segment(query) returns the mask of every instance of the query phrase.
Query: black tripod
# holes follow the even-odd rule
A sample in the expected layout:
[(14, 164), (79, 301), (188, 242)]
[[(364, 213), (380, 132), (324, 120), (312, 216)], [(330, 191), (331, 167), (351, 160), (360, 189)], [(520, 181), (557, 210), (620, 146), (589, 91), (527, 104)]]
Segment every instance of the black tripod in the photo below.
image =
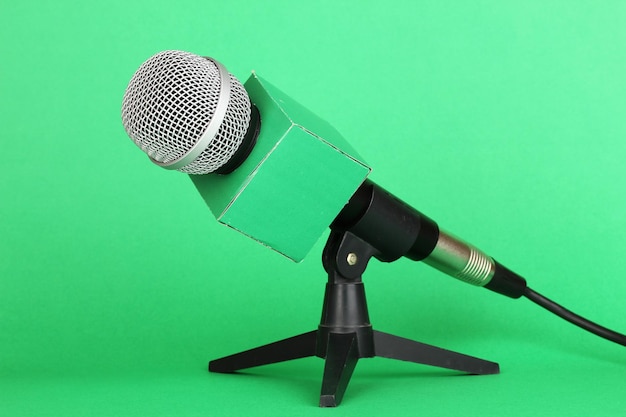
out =
[(209, 362), (209, 372), (229, 373), (242, 369), (306, 357), (315, 356), (325, 359), (325, 364), (319, 406), (324, 407), (339, 406), (358, 359), (377, 356), (430, 365), (475, 374), (495, 374), (499, 372), (498, 364), (374, 330), (370, 323), (363, 284), (361, 278), (370, 258), (378, 253), (376, 249), (350, 232), (334, 232), (330, 236), (323, 254), (323, 264), (329, 278), (326, 288), (320, 326), (316, 330)]

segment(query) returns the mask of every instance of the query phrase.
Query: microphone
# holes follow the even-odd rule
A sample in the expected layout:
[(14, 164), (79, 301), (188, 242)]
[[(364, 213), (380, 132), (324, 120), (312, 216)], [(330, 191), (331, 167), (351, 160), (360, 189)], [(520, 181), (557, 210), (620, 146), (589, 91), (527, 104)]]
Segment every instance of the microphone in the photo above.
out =
[[(124, 96), (122, 107), (122, 121), (127, 134), (149, 157), (152, 162), (166, 169), (173, 169), (190, 174), (227, 174), (233, 172), (250, 154), (260, 130), (260, 119), (258, 112), (241, 83), (216, 60), (180, 51), (165, 51), (155, 55), (143, 63), (131, 79)], [(473, 285), (482, 286), (515, 298), (520, 297), (526, 285), (524, 280), (506, 269), (478, 249), (440, 230), (436, 223), (369, 180), (365, 180), (331, 223), (331, 228), (350, 231), (379, 250), (375, 258), (389, 263), (404, 255), (414, 260), (420, 260), (451, 276)], [(200, 190), (206, 195), (215, 190)]]
[(301, 260), (326, 228), (350, 232), (376, 249), (375, 258), (388, 263), (403, 256), (416, 261), (422, 261), (450, 276), (513, 298), (525, 297), (574, 324), (609, 340), (626, 346), (626, 337), (576, 315), (527, 287), (526, 280), (472, 245), (440, 229), (437, 223), (367, 179), (370, 169), (346, 141), (333, 128), (254, 73), (244, 86), (216, 60), (181, 51), (165, 51), (155, 55), (142, 64), (129, 82), (122, 102), (122, 122), (129, 137), (159, 166), (187, 173), (218, 220), (296, 261)]

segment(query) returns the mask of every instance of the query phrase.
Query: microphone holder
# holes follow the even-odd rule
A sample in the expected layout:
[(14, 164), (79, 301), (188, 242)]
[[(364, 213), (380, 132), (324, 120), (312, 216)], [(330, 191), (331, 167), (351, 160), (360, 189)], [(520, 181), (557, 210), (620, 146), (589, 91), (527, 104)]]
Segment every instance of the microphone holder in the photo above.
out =
[(320, 324), (316, 330), (211, 361), (209, 365), (209, 372), (229, 373), (248, 368), (312, 356), (316, 356), (325, 360), (319, 407), (334, 407), (340, 404), (358, 360), (377, 356), (440, 367), (477, 375), (499, 373), (499, 364), (374, 330), (370, 322), (362, 277), (370, 258), (378, 253), (375, 248), (348, 231), (332, 231), (323, 252), (322, 261), (328, 276)]

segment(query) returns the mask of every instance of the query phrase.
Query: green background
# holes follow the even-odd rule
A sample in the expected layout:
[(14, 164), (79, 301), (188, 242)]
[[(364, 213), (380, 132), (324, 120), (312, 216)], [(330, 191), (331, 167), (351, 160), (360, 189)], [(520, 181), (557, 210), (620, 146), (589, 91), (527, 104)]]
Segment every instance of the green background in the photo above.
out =
[(293, 263), (217, 223), (186, 176), (154, 167), (125, 135), (119, 117), (122, 94), (135, 69), (152, 54), (165, 49), (180, 49), (216, 57), (242, 80), (253, 69), (336, 126), (374, 169), (372, 179), (528, 278), (533, 288), (609, 327), (625, 331), (624, 280), (626, 145), (626, 1), (401, 1), (310, 2), (212, 1), (3, 2), (0, 11), (0, 416), (136, 416), (303, 415), (555, 416), (624, 415), (625, 349), (585, 333), (524, 300), (513, 300), (454, 281), (423, 265), (404, 260), (391, 264), (372, 263), (365, 277), (371, 318), (377, 329), (500, 362), (500, 376), (464, 377), (452, 372), (378, 358), (360, 361), (339, 410), (317, 409), (323, 361), (313, 358), (253, 369), (242, 375), (207, 374), (207, 360), (314, 328), (318, 323), (325, 276), (319, 261), (324, 238), (302, 264)]

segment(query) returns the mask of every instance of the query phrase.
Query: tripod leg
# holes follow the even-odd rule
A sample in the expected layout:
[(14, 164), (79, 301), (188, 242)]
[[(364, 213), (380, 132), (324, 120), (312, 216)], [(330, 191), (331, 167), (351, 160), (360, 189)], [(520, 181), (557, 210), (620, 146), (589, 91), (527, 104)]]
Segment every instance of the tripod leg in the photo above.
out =
[(375, 355), (388, 358), (402, 360), (456, 370), (478, 375), (483, 374), (495, 374), (499, 373), (499, 365), (496, 363), (480, 359), (407, 339), (374, 330)]
[(322, 386), (320, 398), (320, 407), (334, 407), (340, 404), (359, 357), (355, 333), (348, 334), (330, 333), (328, 338), (328, 342)]
[(209, 367), (209, 372), (228, 373), (242, 369), (312, 356), (316, 355), (316, 341), (317, 331), (313, 331), (296, 336), (265, 345), (235, 354), (211, 361)]

